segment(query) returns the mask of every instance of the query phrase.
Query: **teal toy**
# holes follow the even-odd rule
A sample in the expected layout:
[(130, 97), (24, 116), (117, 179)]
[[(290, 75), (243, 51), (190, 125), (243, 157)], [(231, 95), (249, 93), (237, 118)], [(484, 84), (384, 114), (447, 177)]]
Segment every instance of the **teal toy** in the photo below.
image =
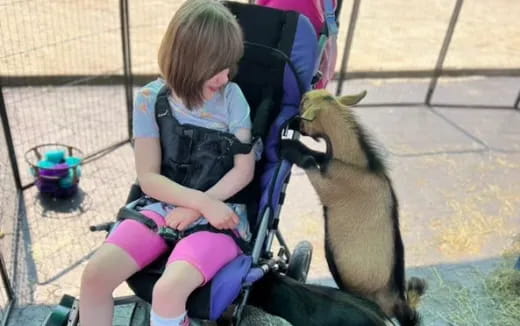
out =
[(50, 151), (46, 151), (45, 154), (45, 159), (55, 164), (61, 163), (64, 161), (65, 153), (63, 150), (52, 150)]
[(25, 153), (25, 158), (30, 167), (30, 172), (35, 178), (35, 184), (41, 193), (49, 194), (54, 197), (63, 198), (69, 197), (76, 193), (78, 189), (79, 179), (81, 175), (82, 153), (79, 149), (68, 145), (56, 144), (44, 144), (33, 147)]
[(70, 156), (65, 158), (65, 162), (71, 167), (75, 167), (75, 166), (80, 164), (82, 160), (81, 158), (73, 156)]
[(46, 160), (40, 160), (36, 165), (36, 167), (31, 167), (30, 169), (31, 175), (35, 176), (33, 177), (38, 177), (39, 173), (42, 169), (51, 169), (56, 165), (50, 161)]
[(65, 162), (69, 165), (70, 169), (71, 167), (70, 171), (69, 176), (70, 174), (75, 172), (76, 173), (78, 178), (81, 176), (81, 168), (80, 163), (81, 165), (82, 160), (81, 158), (73, 156), (70, 156), (65, 158)]
[[(63, 188), (68, 188), (74, 185), (75, 179), (76, 179), (74, 169), (70, 168), (69, 171), (68, 175), (64, 177), (59, 180), (59, 185)], [(79, 178), (79, 174), (78, 172), (78, 176)]]
[(56, 163), (53, 162), (49, 160), (41, 160), (37, 163), (37, 167), (41, 169), (49, 169), (54, 167)]

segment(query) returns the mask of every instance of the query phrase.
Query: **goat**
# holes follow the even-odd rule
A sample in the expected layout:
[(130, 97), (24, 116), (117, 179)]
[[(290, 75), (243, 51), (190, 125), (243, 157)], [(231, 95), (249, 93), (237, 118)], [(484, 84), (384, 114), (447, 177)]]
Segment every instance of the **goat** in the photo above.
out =
[(359, 103), (366, 93), (336, 98), (325, 90), (314, 90), (306, 93), (302, 99), (300, 110), (300, 130), (303, 135), (325, 139), (328, 148), (325, 153), (312, 150), (297, 140), (282, 140), (280, 154), (284, 158), (303, 168), (316, 191), (323, 206), (325, 225), (325, 245), (326, 259), (331, 273), (339, 288), (345, 291), (363, 296), (376, 302), (387, 315), (394, 317), (404, 326), (420, 325), (420, 318), (415, 308), (426, 287), (425, 281), (417, 278), (411, 278), (406, 285), (405, 275), (404, 248), (399, 227), (398, 210), (398, 202), (381, 156), (349, 106)]

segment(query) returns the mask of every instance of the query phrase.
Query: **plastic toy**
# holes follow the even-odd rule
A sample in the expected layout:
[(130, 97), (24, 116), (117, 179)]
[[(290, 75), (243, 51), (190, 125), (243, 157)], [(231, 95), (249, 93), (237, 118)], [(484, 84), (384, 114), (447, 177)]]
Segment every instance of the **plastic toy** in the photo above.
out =
[(72, 146), (60, 144), (44, 144), (33, 147), (25, 153), (25, 159), (30, 166), (30, 172), (35, 178), (35, 184), (41, 193), (49, 195), (58, 198), (66, 198), (74, 195), (77, 191), (81, 173), (81, 166), (83, 153), (78, 149)]

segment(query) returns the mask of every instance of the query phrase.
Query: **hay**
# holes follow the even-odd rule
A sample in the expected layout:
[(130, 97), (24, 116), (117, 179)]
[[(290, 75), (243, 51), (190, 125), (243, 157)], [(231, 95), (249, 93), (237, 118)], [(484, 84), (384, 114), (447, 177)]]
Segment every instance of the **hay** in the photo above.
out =
[(472, 255), (479, 254), (488, 242), (497, 237), (502, 238), (512, 236), (512, 230), (508, 225), (514, 217), (520, 206), (520, 196), (516, 191), (506, 190), (496, 185), (488, 185), (484, 188), (480, 189), (466, 189), (467, 196), (461, 199), (452, 199), (447, 202), (453, 213), (447, 218), (434, 220), (431, 225), (432, 229), (438, 237), (437, 241), (440, 249), (446, 256), (455, 257), (462, 254), (467, 255)]
[(520, 233), (514, 237), (512, 246), (504, 251), (503, 256), (504, 260), (501, 265), (497, 269), (487, 276), (484, 282), (485, 287), (489, 296), (494, 303), (496, 316), (493, 325), (515, 326), (520, 325), (520, 271), (513, 268), (514, 264), (520, 255)]
[(496, 315), (495, 325), (520, 325), (520, 271), (512, 268), (512, 264), (508, 264), (490, 275), (490, 276), (486, 281), (488, 292), (496, 307)]
[(435, 309), (429, 312), (435, 316), (437, 320), (441, 320), (448, 325), (468, 326), (480, 325), (480, 319), (479, 312), (489, 309), (489, 303), (485, 302), (475, 295), (474, 289), (470, 289), (462, 286), (458, 283), (450, 281), (445, 281), (440, 274), (437, 268), (433, 268), (433, 272), (437, 282), (436, 289), (430, 289), (433, 291), (427, 292), (427, 296), (433, 298), (437, 301), (437, 305), (442, 306), (442, 309)]
[[(441, 275), (439, 268), (432, 268), (433, 276), (430, 280), (430, 290), (426, 292), (425, 303), (422, 308), (436, 320), (442, 321), (449, 325), (466, 326), (482, 325), (485, 320), (485, 325), (494, 326), (520, 326), (520, 271), (512, 268), (520, 255), (520, 234), (514, 238), (512, 246), (504, 252), (500, 262), (491, 272), (484, 272), (476, 265), (463, 269), (460, 275), (454, 275), (450, 273)], [(476, 283), (472, 282), (469, 284), (463, 280), (476, 280)]]
[(441, 321), (448, 325), (467, 326), (483, 325), (483, 320), (487, 326), (520, 326), (520, 271), (513, 270), (511, 264), (503, 266), (487, 276), (475, 268), (476, 275), (481, 275), (481, 281), (469, 287), (458, 282), (444, 279), (436, 268), (433, 269), (435, 280), (430, 280), (430, 283), (437, 283), (431, 291), (426, 293), (425, 301), (421, 309), (425, 313), (432, 315), (429, 320)]

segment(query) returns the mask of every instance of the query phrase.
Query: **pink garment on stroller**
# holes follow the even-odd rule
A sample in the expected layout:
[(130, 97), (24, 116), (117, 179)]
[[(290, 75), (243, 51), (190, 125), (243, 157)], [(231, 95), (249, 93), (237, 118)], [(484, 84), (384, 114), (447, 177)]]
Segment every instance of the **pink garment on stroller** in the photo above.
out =
[[(325, 22), (325, 9), (323, 3), (324, 0), (257, 0), (256, 4), (272, 8), (284, 10), (292, 10), (300, 13), (306, 16), (310, 21), (314, 27), (318, 38), (323, 29)], [(330, 35), (326, 44), (319, 65), (319, 70), (322, 74), (321, 78), (314, 87), (318, 89), (326, 87), (329, 81), (334, 77), (337, 54), (337, 35)], [(337, 5), (337, 0), (332, 0), (335, 9)]]
[[(311, 22), (316, 30), (318, 36), (322, 31), (325, 19), (324, 16), (324, 9), (322, 5), (322, 0), (258, 0), (255, 2), (259, 5), (283, 10), (293, 10), (303, 14), (308, 17)], [(336, 0), (333, 0), (334, 4), (334, 7), (336, 7)]]

